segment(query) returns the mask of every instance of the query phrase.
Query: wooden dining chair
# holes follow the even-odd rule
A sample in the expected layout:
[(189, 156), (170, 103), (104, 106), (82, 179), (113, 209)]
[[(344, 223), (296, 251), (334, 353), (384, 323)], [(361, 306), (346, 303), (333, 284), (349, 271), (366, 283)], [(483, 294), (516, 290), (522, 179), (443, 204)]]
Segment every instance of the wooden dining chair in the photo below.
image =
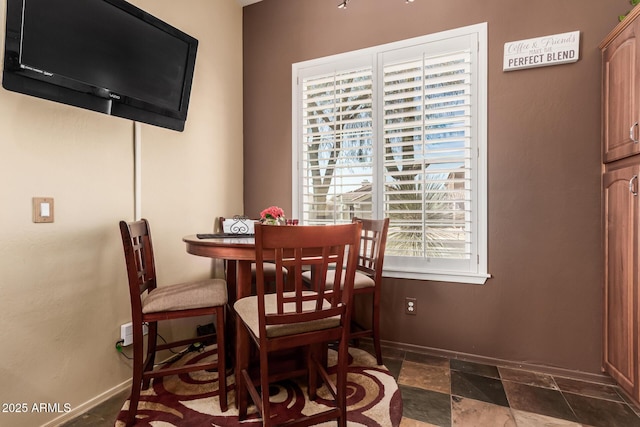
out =
[[(266, 283), (270, 286), (269, 289), (273, 290), (274, 286), (275, 286), (276, 270), (275, 264), (268, 262), (264, 263), (263, 273), (262, 273), (265, 278)], [(236, 267), (235, 263), (231, 262), (232, 263), (226, 262), (225, 265), (225, 271), (227, 275), (236, 274)], [(252, 263), (251, 266), (252, 282), (252, 286), (255, 287), (256, 281), (256, 273), (257, 275), (256, 263)], [(222, 217), (219, 217), (218, 224), (220, 232), (223, 232), (223, 224), (226, 218)], [(285, 276), (286, 274), (286, 268), (285, 270)]]
[[(131, 393), (126, 425), (134, 425), (140, 396), (141, 389), (147, 389), (152, 378), (195, 371), (216, 369), (218, 378), (220, 410), (227, 411), (227, 389), (225, 369), (225, 351), (224, 318), (227, 301), (227, 291), (226, 282), (222, 279), (206, 279), (158, 287), (155, 266), (154, 256), (149, 224), (146, 218), (138, 221), (131, 222), (119, 221), (124, 250), (129, 286), (133, 331), (133, 375)], [(201, 316), (214, 314), (217, 325), (217, 334), (213, 334), (161, 344), (157, 343), (159, 321)], [(154, 369), (156, 351), (183, 347), (215, 337), (217, 344), (217, 361), (179, 366)], [(144, 348), (143, 325), (148, 325), (147, 351), (145, 357)]]
[(350, 338), (356, 340), (362, 337), (372, 337), (378, 365), (383, 365), (380, 337), (380, 314), (381, 292), (383, 265), (389, 224), (389, 218), (379, 220), (356, 218), (352, 221), (362, 223), (362, 231), (356, 276), (354, 280), (354, 295), (371, 295), (371, 308), (370, 327), (359, 322), (354, 314), (352, 320)]
[[(351, 221), (362, 223), (362, 230), (357, 269), (354, 281), (354, 298), (359, 295), (369, 295), (371, 300), (371, 317), (367, 325), (357, 319), (354, 311), (351, 321), (350, 339), (355, 341), (356, 345), (359, 338), (366, 337), (372, 337), (378, 365), (383, 364), (380, 340), (380, 307), (382, 275), (385, 250), (389, 224), (389, 218), (379, 220), (356, 218)], [(334, 286), (335, 272), (330, 271), (327, 276), (327, 285), (330, 289)], [(308, 272), (302, 275), (309, 284), (310, 281), (310, 273)]]
[[(265, 427), (286, 422), (287, 426), (306, 426), (337, 419), (339, 426), (346, 426), (346, 413), (349, 322), (352, 308), (351, 300), (357, 260), (361, 223), (324, 226), (280, 226), (256, 225), (257, 295), (239, 299), (233, 306), (244, 327), (238, 329), (236, 367), (240, 373), (236, 391), (240, 419), (246, 418), (249, 396), (257, 408)], [(269, 384), (277, 380), (305, 375), (307, 376), (309, 400), (317, 399), (318, 379), (324, 381), (336, 404), (319, 413), (292, 420), (272, 409), (269, 399)], [(276, 267), (276, 293), (265, 293), (265, 280), (262, 274), (264, 259), (274, 260)], [(325, 367), (328, 342), (337, 343), (338, 349), (335, 381), (330, 377)], [(329, 290), (325, 284), (327, 272), (334, 267), (344, 280), (341, 285)], [(255, 345), (259, 358), (259, 376), (253, 375), (250, 365), (251, 343)], [(302, 277), (302, 270), (312, 268), (315, 291), (308, 289)], [(285, 291), (283, 268), (289, 271), (287, 279), (291, 291)], [(300, 348), (304, 356), (292, 354), (282, 351)], [(286, 366), (286, 372), (277, 372), (278, 363)], [(298, 362), (299, 366), (291, 365), (292, 360)], [(278, 357), (269, 357), (276, 352)]]

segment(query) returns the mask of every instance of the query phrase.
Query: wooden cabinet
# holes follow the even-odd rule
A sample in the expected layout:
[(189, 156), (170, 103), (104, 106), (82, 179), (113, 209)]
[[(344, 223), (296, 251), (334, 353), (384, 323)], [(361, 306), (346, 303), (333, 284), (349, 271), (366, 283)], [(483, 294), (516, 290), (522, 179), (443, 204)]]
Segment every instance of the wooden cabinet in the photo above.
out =
[(638, 14), (630, 15), (610, 35), (601, 45), (603, 64), (603, 84), (602, 89), (603, 111), (602, 133), (603, 139), (603, 162), (609, 162), (640, 153), (640, 44), (640, 19), (634, 19)]
[(604, 261), (605, 268), (603, 306), (603, 368), (636, 402), (640, 402), (640, 376), (639, 370), (640, 350), (640, 296), (639, 291), (640, 261), (640, 248), (638, 244), (640, 229), (640, 200), (638, 179), (640, 175), (640, 58), (640, 6), (633, 9), (626, 19), (617, 26), (601, 44), (602, 54), (602, 140)]
[(639, 397), (638, 382), (638, 314), (638, 239), (639, 217), (638, 177), (640, 173), (640, 158), (636, 163), (606, 172), (603, 177), (604, 237), (605, 243), (604, 344), (603, 361), (605, 370), (635, 399)]

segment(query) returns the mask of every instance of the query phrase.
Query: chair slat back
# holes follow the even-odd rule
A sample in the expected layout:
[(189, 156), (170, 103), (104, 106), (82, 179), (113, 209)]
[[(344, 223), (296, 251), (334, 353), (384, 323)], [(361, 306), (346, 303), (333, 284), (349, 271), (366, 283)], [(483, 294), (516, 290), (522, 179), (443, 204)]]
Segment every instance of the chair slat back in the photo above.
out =
[[(360, 222), (351, 224), (320, 226), (273, 226), (256, 224), (256, 285), (261, 332), (261, 336), (267, 336), (264, 332), (267, 325), (275, 325), (313, 321), (345, 314), (353, 289), (353, 283), (356, 267), (361, 228)], [(265, 284), (263, 266), (265, 260), (276, 263), (276, 286), (275, 307), (265, 308)], [(335, 286), (330, 290), (326, 285), (326, 276), (328, 271), (335, 268), (337, 277), (343, 277), (344, 286)], [(311, 269), (313, 285), (310, 289), (303, 279), (302, 272)], [(287, 271), (286, 280), (283, 271)], [(342, 274), (344, 268), (346, 273)]]
[(136, 305), (140, 304), (140, 295), (146, 291), (150, 291), (156, 288), (156, 276), (153, 249), (148, 221), (145, 218), (140, 220), (128, 223), (124, 221), (120, 221), (120, 228), (122, 237), (130, 291), (132, 303)]
[(361, 242), (358, 257), (358, 270), (363, 272), (376, 280), (381, 278), (389, 224), (389, 218), (378, 220), (357, 218), (353, 218), (353, 222), (362, 222)]

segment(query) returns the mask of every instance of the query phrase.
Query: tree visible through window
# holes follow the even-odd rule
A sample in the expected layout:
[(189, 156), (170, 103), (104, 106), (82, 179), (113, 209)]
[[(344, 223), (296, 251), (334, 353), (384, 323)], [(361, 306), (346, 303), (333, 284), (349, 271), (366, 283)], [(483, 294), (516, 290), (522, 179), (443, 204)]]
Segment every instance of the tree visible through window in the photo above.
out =
[(348, 222), (354, 217), (371, 218), (390, 217), (390, 224), (385, 261), (385, 274), (391, 276), (482, 283), (486, 280), (486, 148), (486, 23), (475, 26), (294, 65), (294, 155), (298, 164), (294, 180), (294, 211), (307, 224), (318, 224)]
[(372, 76), (370, 68), (316, 76), (304, 80), (303, 99), (303, 169), (305, 173), (303, 183), (305, 198), (303, 219), (308, 223), (330, 223), (350, 221), (353, 216), (372, 217), (371, 194), (371, 181), (373, 177), (373, 163)]

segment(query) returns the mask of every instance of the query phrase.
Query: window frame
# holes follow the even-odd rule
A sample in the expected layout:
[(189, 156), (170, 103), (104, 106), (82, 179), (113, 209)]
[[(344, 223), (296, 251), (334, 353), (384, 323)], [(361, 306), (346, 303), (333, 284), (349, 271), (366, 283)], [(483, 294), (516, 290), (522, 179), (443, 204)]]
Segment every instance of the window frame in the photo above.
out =
[(472, 104), (472, 149), (475, 155), (471, 169), (473, 189), (477, 194), (472, 199), (472, 210), (473, 216), (471, 229), (474, 234), (475, 252), (469, 260), (468, 270), (448, 269), (446, 258), (435, 270), (430, 258), (421, 258), (417, 266), (415, 258), (406, 257), (410, 262), (402, 262), (402, 257), (386, 257), (383, 276), (387, 277), (475, 284), (483, 284), (490, 277), (488, 273), (487, 204), (487, 127), (488, 47), (487, 22), (358, 50), (292, 64), (292, 216), (302, 218), (303, 190), (301, 168), (304, 144), (302, 131), (301, 114), (303, 108), (300, 81), (306, 76), (314, 76), (332, 69), (341, 71), (350, 68), (370, 64), (373, 70), (373, 149), (375, 153), (372, 198), (374, 218), (382, 218), (384, 214), (381, 185), (384, 181), (384, 146), (381, 115), (382, 71), (383, 56), (410, 49), (416, 46), (445, 41), (452, 38), (470, 37), (477, 42), (472, 71), (473, 77)]

